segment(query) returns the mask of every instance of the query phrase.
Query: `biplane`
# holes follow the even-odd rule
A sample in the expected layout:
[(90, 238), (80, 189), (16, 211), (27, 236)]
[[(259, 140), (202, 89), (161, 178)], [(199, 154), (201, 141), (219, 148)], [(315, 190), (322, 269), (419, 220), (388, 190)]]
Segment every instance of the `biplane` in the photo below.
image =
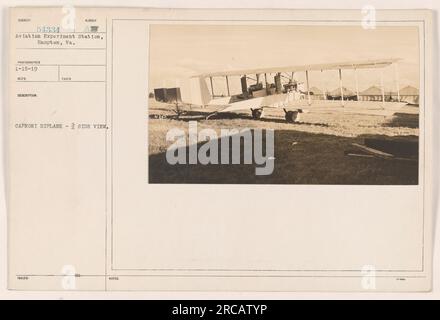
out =
[[(301, 113), (306, 112), (342, 112), (389, 116), (407, 104), (400, 99), (397, 63), (400, 59), (387, 59), (321, 64), (239, 70), (207, 73), (196, 75), (190, 78), (189, 92), (181, 96), (191, 97), (186, 101), (181, 101), (183, 105), (198, 106), (202, 108), (209, 106), (215, 110), (206, 117), (208, 118), (217, 113), (249, 110), (255, 120), (263, 117), (265, 108), (281, 108), (285, 114), (285, 120), (292, 123), (298, 121)], [(382, 101), (359, 101), (358, 72), (366, 69), (378, 69), (380, 73), (382, 97)], [(318, 100), (310, 89), (309, 73), (313, 71), (323, 72), (331, 70), (336, 71), (339, 78), (339, 89), (331, 94), (326, 92)], [(386, 98), (383, 77), (383, 69), (391, 65), (395, 66), (396, 97)], [(355, 76), (355, 92), (350, 92), (344, 87), (343, 76), (343, 70), (354, 70)], [(223, 78), (227, 94), (217, 94), (213, 79)], [(234, 78), (240, 81), (241, 93), (231, 95), (230, 82)], [(303, 72), (305, 76), (305, 82), (300, 82), (294, 79), (299, 72)]]

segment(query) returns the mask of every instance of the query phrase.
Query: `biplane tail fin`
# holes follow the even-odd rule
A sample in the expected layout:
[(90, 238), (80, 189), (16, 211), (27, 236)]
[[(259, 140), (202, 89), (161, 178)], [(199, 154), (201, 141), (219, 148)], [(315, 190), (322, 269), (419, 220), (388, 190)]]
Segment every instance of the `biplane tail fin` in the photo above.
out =
[(211, 94), (208, 88), (205, 78), (200, 76), (198, 77), (194, 77), (190, 78), (190, 91), (188, 97), (188, 101), (189, 103), (194, 105), (205, 106), (209, 104), (209, 103), (212, 99)]

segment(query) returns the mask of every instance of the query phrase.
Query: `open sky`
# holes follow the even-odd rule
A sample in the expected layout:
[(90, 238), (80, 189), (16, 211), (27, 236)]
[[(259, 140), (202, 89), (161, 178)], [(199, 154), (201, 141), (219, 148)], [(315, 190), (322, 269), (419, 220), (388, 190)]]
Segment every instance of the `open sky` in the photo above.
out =
[[(360, 26), (295, 26), (267, 25), (263, 26), (235, 25), (151, 25), (150, 30), (150, 92), (153, 88), (181, 86), (182, 81), (190, 76), (202, 73), (241, 69), (267, 67), (279, 67), (292, 65), (313, 64), (388, 58), (401, 58), (399, 65), (400, 87), (410, 85), (419, 88), (419, 36), (417, 27), (378, 27), (374, 29), (364, 29)], [(330, 91), (338, 87), (339, 83), (337, 71), (315, 71), (310, 73), (310, 86)], [(380, 86), (380, 70), (359, 70), (359, 87), (361, 91), (373, 85)], [(384, 82), (386, 90), (395, 90), (394, 67), (389, 67), (384, 70)], [(354, 71), (343, 71), (344, 86), (350, 89), (355, 89)], [(225, 80), (215, 79), (216, 93), (225, 93)], [(240, 91), (239, 78), (235, 77), (230, 80), (233, 93)], [(301, 82), (305, 78), (303, 73), (296, 73), (295, 78)]]

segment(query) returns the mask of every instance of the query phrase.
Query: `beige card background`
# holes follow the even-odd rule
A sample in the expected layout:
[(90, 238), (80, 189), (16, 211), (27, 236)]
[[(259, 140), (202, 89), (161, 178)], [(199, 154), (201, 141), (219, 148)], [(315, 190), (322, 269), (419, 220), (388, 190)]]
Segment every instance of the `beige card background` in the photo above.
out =
[[(420, 106), (421, 121), (419, 186), (189, 185), (148, 185), (147, 142), (148, 35), (151, 24), (166, 23), (211, 23), (200, 19), (249, 24), (352, 24), (361, 19), (359, 11), (252, 11), (232, 10), (204, 11), (200, 10), (78, 9), (75, 30), (83, 30), (88, 27), (87, 19), (95, 19), (102, 33), (101, 40), (78, 42), (76, 50), (27, 50), (36, 42), (13, 38), (16, 32), (30, 32), (38, 26), (58, 25), (63, 16), (60, 9), (19, 8), (11, 10), (10, 103), (9, 126), (10, 130), (9, 267), (9, 288), (24, 290), (62, 290), (65, 282), (73, 280), (64, 274), (74, 269), (75, 290), (215, 290), (224, 291), (363, 290), (364, 266), (373, 266), (376, 270), (376, 289), (382, 291), (424, 291), (430, 289), (432, 249), (431, 174), (432, 157), (431, 138), (432, 85), (431, 78), (431, 17), (428, 11), (378, 11), (379, 23), (385, 25), (410, 25), (420, 27), (421, 65), (421, 89), (425, 97)], [(15, 82), (15, 65), (17, 60), (39, 60), (43, 65), (94, 65), (93, 69), (58, 69), (76, 78), (77, 82), (58, 81), (63, 74), (48, 72), (44, 79), (54, 76), (53, 83)], [(63, 123), (63, 129), (24, 129), (15, 127), (17, 123)], [(71, 123), (107, 124), (109, 129), (71, 130)], [(31, 101), (15, 98), (19, 91), (36, 92), (39, 97)], [(16, 23), (22, 17), (32, 18), (30, 22)], [(284, 201), (294, 196), (295, 202)]]

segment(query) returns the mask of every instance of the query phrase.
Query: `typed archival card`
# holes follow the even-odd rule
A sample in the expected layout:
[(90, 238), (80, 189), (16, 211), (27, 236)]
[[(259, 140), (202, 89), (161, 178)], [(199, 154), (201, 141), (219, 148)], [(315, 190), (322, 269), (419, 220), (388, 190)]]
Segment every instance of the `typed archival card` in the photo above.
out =
[(432, 228), (431, 176), (432, 158), (432, 31), (431, 12), (425, 10), (343, 11), (159, 9), (53, 8), (20, 7), (10, 9), (10, 30), (8, 132), (9, 190), (8, 240), (9, 288), (17, 290), (65, 290), (332, 291), (429, 291), (431, 286)]

